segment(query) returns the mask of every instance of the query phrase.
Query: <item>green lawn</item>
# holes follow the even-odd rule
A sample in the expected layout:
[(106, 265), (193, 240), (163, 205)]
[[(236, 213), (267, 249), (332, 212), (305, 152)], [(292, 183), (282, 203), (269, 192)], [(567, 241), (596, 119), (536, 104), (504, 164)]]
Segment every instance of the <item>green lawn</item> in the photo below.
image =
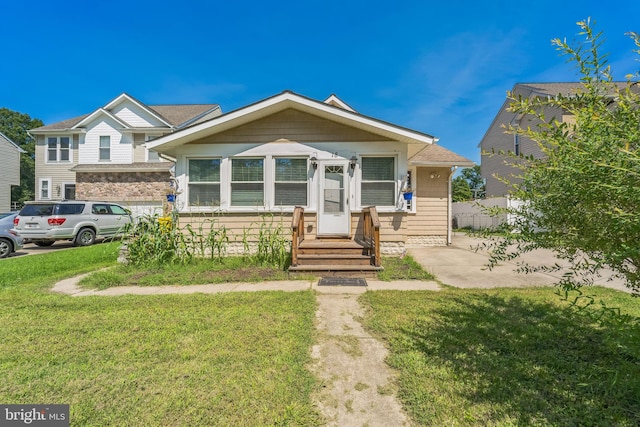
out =
[(432, 426), (566, 426), (573, 425), (596, 426), (640, 426), (640, 300), (623, 293), (600, 288), (584, 289), (610, 307), (619, 307), (626, 318), (605, 316), (599, 320), (602, 314), (597, 305), (579, 311), (548, 288), (523, 289), (467, 290), (454, 289), (437, 292), (368, 292), (360, 298), (368, 309), (365, 324), (389, 345), (391, 352), (387, 363), (400, 371), (400, 397), (409, 413), (419, 425)]
[[(318, 384), (307, 370), (314, 337), (315, 295), (311, 292), (280, 292), (76, 298), (48, 291), (56, 280), (105, 267), (114, 267), (119, 244), (114, 243), (0, 260), (0, 403), (69, 403), (73, 425), (305, 425), (323, 424), (309, 397)], [(360, 297), (367, 310), (365, 326), (390, 345), (389, 364), (399, 371), (399, 396), (416, 425), (488, 426), (537, 425), (635, 426), (640, 424), (640, 300), (619, 292), (595, 287), (585, 290), (610, 307), (619, 308), (621, 315), (602, 317), (597, 305), (579, 310), (547, 288), (479, 290), (447, 289), (437, 292), (368, 292)], [(422, 277), (410, 261), (386, 269), (392, 278)], [(157, 272), (148, 275), (149, 285), (161, 283)], [(194, 272), (182, 269), (175, 281)]]
[(50, 293), (48, 289), (57, 279), (94, 268), (113, 265), (118, 246), (99, 245), (1, 261), (0, 305), (0, 403), (70, 403), (72, 425), (136, 425), (155, 426), (178, 425), (318, 425), (320, 419), (309, 398), (316, 381), (307, 370), (313, 338), (315, 299), (311, 292), (234, 293), (214, 295), (173, 295), (157, 297), (72, 297)]

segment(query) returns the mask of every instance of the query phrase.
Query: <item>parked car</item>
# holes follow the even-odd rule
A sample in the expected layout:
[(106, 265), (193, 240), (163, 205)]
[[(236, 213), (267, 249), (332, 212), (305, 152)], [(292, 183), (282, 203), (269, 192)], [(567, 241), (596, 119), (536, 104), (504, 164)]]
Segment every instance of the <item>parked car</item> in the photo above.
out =
[(130, 212), (118, 204), (107, 202), (67, 200), (63, 201), (27, 202), (14, 221), (13, 228), (26, 242), (32, 242), (40, 246), (51, 246), (55, 241), (62, 240), (73, 241), (76, 246), (85, 246), (92, 245), (98, 237), (116, 237), (122, 235), (126, 226), (132, 222)]
[(16, 212), (11, 212), (7, 213), (0, 213), (0, 258), (6, 258), (11, 254), (21, 249), (23, 245), (23, 238), (13, 231), (12, 230), (14, 223), (14, 218), (19, 214)]

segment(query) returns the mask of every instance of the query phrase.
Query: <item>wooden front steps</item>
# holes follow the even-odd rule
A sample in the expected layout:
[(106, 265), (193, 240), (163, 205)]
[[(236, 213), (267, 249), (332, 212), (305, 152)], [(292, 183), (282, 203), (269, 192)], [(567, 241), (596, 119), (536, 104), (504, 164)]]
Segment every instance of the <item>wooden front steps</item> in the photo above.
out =
[(368, 249), (364, 245), (347, 238), (337, 238), (333, 239), (327, 239), (305, 240), (300, 243), (297, 249), (297, 264), (289, 267), (290, 274), (312, 274), (320, 276), (373, 278), (382, 267), (373, 265), (372, 258), (368, 253)]

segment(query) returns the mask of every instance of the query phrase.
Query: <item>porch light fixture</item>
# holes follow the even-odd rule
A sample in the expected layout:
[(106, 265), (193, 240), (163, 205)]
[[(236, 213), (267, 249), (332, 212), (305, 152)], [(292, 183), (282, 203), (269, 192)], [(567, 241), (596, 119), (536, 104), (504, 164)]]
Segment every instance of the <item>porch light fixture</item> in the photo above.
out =
[(317, 158), (314, 156), (313, 156), (310, 158), (311, 164), (314, 170), (318, 169), (317, 168)]
[(430, 175), (430, 177), (431, 179), (440, 178), (440, 174), (435, 172), (432, 172)]
[(357, 159), (355, 155), (351, 157), (350, 162), (350, 167), (352, 170), (355, 169), (356, 163), (357, 163)]

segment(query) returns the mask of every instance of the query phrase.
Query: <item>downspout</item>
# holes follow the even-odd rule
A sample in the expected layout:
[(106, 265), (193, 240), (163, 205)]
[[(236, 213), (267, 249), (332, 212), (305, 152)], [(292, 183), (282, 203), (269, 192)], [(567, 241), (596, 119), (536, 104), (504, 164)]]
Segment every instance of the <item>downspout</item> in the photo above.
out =
[(448, 196), (447, 201), (448, 199), (447, 208), (448, 211), (447, 216), (448, 216), (447, 221), (447, 244), (448, 246), (452, 244), (452, 178), (454, 174), (457, 169), (457, 166), (453, 166), (451, 169), (447, 179), (448, 191)]

